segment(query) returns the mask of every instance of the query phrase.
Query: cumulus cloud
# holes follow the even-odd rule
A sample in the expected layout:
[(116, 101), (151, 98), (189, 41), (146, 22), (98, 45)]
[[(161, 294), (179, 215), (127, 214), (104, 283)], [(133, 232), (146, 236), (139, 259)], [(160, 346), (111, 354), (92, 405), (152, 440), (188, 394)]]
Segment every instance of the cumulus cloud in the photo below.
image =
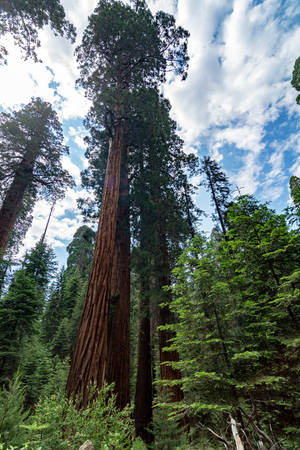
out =
[(63, 155), (62, 160), (62, 164), (63, 168), (69, 172), (72, 177), (73, 175), (76, 185), (80, 184), (81, 179), (80, 176), (80, 171), (79, 167), (72, 162), (71, 158), (65, 155)]
[[(39, 33), (41, 45), (37, 53), (43, 63), (35, 63), (30, 60), (26, 61), (22, 60), (20, 51), (8, 37), (5, 41), (9, 51), (8, 65), (0, 68), (2, 77), (0, 87), (1, 104), (4, 109), (12, 109), (29, 102), (32, 96), (39, 96), (50, 102), (57, 111), (61, 119), (71, 119), (85, 116), (88, 111), (90, 104), (80, 89), (75, 89), (75, 82), (79, 75), (77, 64), (74, 54), (75, 47), (80, 43), (83, 31), (87, 24), (89, 16), (97, 4), (97, 0), (82, 0), (75, 2), (68, 0), (62, 1), (68, 18), (75, 26), (77, 30), (77, 40), (74, 46), (66, 38), (55, 36), (48, 26)], [(7, 89), (8, 85), (12, 89)]]
[(295, 101), (295, 94), (290, 84), (290, 80), (294, 62), (299, 53), (300, 30), (293, 22), (293, 17), (300, 12), (298, 1), (281, 2), (271, 0), (255, 3), (250, 0), (218, 0), (214, 1), (180, 0), (178, 4), (177, 21), (191, 32), (188, 49), (191, 57), (188, 79), (183, 83), (177, 79), (166, 86), (165, 91), (173, 106), (172, 114), (179, 124), (187, 147), (194, 150), (195, 146), (203, 153), (209, 151), (215, 155), (227, 157), (228, 145), (251, 153), (240, 160), (242, 166), (235, 178), (243, 177), (243, 182), (248, 192), (254, 193), (259, 186), (259, 178), (262, 173), (258, 155), (265, 149), (267, 137), (266, 125), (276, 120), (284, 109), (288, 110), (290, 115), (299, 114)]
[[(297, 132), (282, 142), (272, 141), (267, 126), (279, 118), (284, 110), (288, 121), (299, 115), (300, 109), (295, 102), (296, 94), (290, 84), (294, 61), (299, 55), (300, 30), (294, 19), (300, 12), (300, 6), (298, 0), (266, 0), (258, 2), (247, 0), (147, 0), (153, 12), (160, 9), (176, 14), (177, 22), (190, 31), (188, 50), (191, 58), (188, 79), (184, 82), (171, 77), (164, 89), (165, 95), (171, 100), (173, 117), (177, 120), (185, 145), (185, 152), (209, 153), (227, 166), (231, 182), (243, 188), (242, 193), (254, 193), (263, 188), (266, 196), (272, 199), (280, 198), (287, 175), (284, 175), (286, 154), (291, 155), (288, 164), (289, 175), (294, 174), (300, 176), (300, 145)], [(74, 87), (79, 74), (73, 53), (75, 46), (79, 44), (89, 17), (99, 0), (62, 0), (68, 18), (76, 26), (78, 34), (76, 44), (72, 45), (64, 38), (54, 36), (51, 30), (46, 29), (40, 33), (42, 47), (38, 50), (44, 64), (21, 61), (19, 52), (8, 39), (10, 54), (8, 66), (1, 68), (0, 94), (3, 109), (11, 109), (29, 101), (32, 96), (39, 96), (52, 103), (67, 126), (66, 139), (70, 145), (74, 142), (79, 148), (77, 162), (87, 166), (79, 151), (85, 148), (84, 140), (85, 130), (77, 125), (70, 126), (71, 120), (84, 117), (89, 108), (89, 103), (81, 90)], [(80, 194), (75, 190), (56, 206), (49, 237), (57, 246), (62, 244), (62, 235), (66, 239), (81, 222), (77, 215), (76, 197)], [(79, 169), (71, 158), (65, 156), (63, 163), (79, 183)], [(35, 218), (28, 242), (42, 232), (42, 227)], [(50, 205), (39, 204), (35, 210), (36, 215), (45, 209), (44, 220)], [(199, 206), (205, 208), (205, 203)]]
[[(77, 198), (85, 196), (84, 192), (68, 189), (64, 198), (55, 204), (47, 232), (46, 238), (48, 243), (55, 249), (61, 247), (65, 247), (67, 242), (71, 240), (78, 227), (82, 225), (83, 221), (80, 215), (78, 215), (77, 202)], [(22, 253), (27, 249), (32, 248), (41, 237), (44, 231), (50, 211), (52, 205), (45, 200), (39, 200), (35, 205), (33, 213), (34, 218), (31, 228), (27, 234)]]

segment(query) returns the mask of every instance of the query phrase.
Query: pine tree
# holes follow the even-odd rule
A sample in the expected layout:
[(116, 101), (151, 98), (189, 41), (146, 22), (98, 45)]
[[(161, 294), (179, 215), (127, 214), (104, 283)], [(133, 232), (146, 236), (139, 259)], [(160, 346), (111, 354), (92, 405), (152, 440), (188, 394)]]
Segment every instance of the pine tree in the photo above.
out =
[(62, 268), (59, 275), (50, 290), (42, 320), (42, 332), (43, 342), (51, 348), (52, 355), (58, 356), (63, 360), (71, 354), (75, 339), (82, 308), (83, 299), (85, 292), (88, 272), (92, 258), (95, 236), (95, 232), (85, 225), (78, 228), (73, 237), (73, 239), (67, 247), (68, 256), (66, 269)]
[[(38, 61), (36, 52), (36, 48), (40, 46), (40, 42), (38, 38), (38, 30), (49, 24), (56, 35), (59, 34), (66, 37), (74, 42), (76, 34), (73, 26), (66, 19), (64, 9), (59, 0), (43, 0), (37, 3), (27, 2), (21, 2), (18, 0), (5, 0), (1, 2), (0, 11), (0, 36), (9, 33), (13, 38), (16, 44), (21, 48), (25, 55), (25, 59), (32, 58), (36, 61)], [(0, 61), (6, 63), (7, 50), (4, 46), (0, 46)]]
[(290, 222), (293, 223), (298, 222), (298, 226), (299, 225), (300, 217), (300, 180), (297, 176), (293, 176), (290, 178), (289, 185), (290, 191), (293, 203), (293, 205), (287, 209), (287, 210), (289, 217)]
[[(184, 370), (183, 388), (186, 395), (184, 404), (194, 411), (194, 421), (200, 420), (202, 428), (212, 435), (209, 430), (215, 430), (218, 435), (231, 439), (226, 433), (226, 410), (238, 420), (251, 444), (260, 439), (272, 446), (288, 432), (288, 426), (294, 431), (296, 418), (293, 400), (297, 390), (294, 384), (297, 368), (296, 360), (298, 352), (295, 338), (297, 325), (299, 276), (299, 234), (288, 230), (284, 215), (277, 215), (265, 205), (248, 196), (240, 196), (229, 208), (227, 214), (228, 240), (208, 241), (198, 236), (179, 259), (179, 263), (174, 273), (177, 279), (172, 288), (174, 299), (171, 304), (171, 310), (179, 315), (179, 321), (168, 327), (177, 332), (171, 348), (180, 352), (181, 360), (173, 367)], [(297, 439), (295, 434), (291, 440), (292, 449)], [(255, 416), (250, 412), (255, 410)]]
[(72, 185), (72, 180), (70, 176), (61, 166), (61, 156), (69, 151), (63, 144), (62, 129), (56, 114), (52, 109), (51, 105), (38, 98), (32, 100), (27, 106), (11, 115), (7, 113), (1, 113), (0, 120), (0, 140), (1, 156), (0, 183), (4, 191), (0, 213), (0, 251), (4, 252), (8, 244), (9, 238), (17, 219), (18, 213), (26, 196), (30, 197), (32, 204), (40, 196), (47, 198), (56, 198), (63, 195), (65, 188)]
[(15, 371), (20, 360), (20, 352), (23, 338), (34, 333), (34, 325), (42, 310), (43, 303), (41, 294), (38, 289), (37, 284), (33, 276), (27, 273), (25, 269), (17, 271), (8, 292), (1, 301), (0, 306), (0, 338), (1, 342), (0, 357), (0, 382), (7, 382), (11, 377)]
[(50, 288), (42, 318), (42, 332), (41, 330), (43, 341), (46, 343), (51, 343), (56, 333), (60, 323), (61, 315), (60, 306), (61, 308), (63, 294), (64, 274), (65, 270), (66, 269), (62, 268), (56, 279)]
[(83, 225), (76, 231), (71, 242), (67, 247), (68, 256), (67, 263), (67, 269), (69, 273), (77, 269), (83, 277), (87, 276), (89, 268), (92, 258), (95, 239), (95, 233), (92, 229), (85, 225)]
[(201, 173), (205, 175), (206, 179), (205, 179), (200, 183), (211, 193), (212, 203), (215, 208), (217, 214), (213, 215), (213, 219), (218, 221), (220, 225), (222, 233), (225, 237), (227, 231), (225, 214), (230, 203), (230, 187), (228, 179), (216, 161), (209, 157), (204, 157), (201, 161)]
[(0, 335), (1, 339), (0, 354), (0, 378), (1, 382), (6, 381), (12, 376), (20, 362), (23, 342), (25, 338), (32, 338), (37, 332), (37, 323), (42, 313), (44, 304), (46, 289), (55, 266), (54, 259), (53, 250), (45, 244), (38, 243), (34, 249), (25, 256), (22, 268), (16, 271), (11, 284), (7, 292), (0, 301)]

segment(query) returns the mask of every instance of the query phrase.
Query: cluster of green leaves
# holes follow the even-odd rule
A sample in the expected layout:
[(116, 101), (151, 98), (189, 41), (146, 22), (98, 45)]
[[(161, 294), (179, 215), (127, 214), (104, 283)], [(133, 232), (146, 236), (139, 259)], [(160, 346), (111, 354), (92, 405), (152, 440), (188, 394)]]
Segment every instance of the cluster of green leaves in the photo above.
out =
[[(65, 36), (74, 42), (76, 34), (74, 26), (66, 20), (64, 9), (59, 0), (24, 1), (20, 0), (2, 0), (0, 8), (0, 36), (10, 34), (13, 38), (15, 43), (20, 47), (24, 54), (25, 58), (33, 58), (35, 62), (39, 61), (35, 50), (41, 45), (38, 36), (38, 30), (49, 24), (55, 34)], [(4, 46), (0, 46), (0, 62), (6, 63), (7, 50)]]
[(0, 175), (0, 183), (3, 189), (0, 197), (4, 196), (7, 189), (16, 175), (25, 180), (27, 187), (27, 193), (35, 200), (37, 195), (54, 200), (62, 196), (65, 188), (74, 184), (72, 178), (61, 166), (61, 156), (68, 153), (68, 148), (63, 143), (63, 136), (62, 127), (57, 115), (50, 104), (43, 101), (39, 98), (35, 98), (27, 105), (12, 114), (1, 112), (0, 117), (0, 160), (1, 164)]
[(182, 370), (183, 376), (181, 381), (185, 392), (185, 402), (177, 408), (185, 407), (187, 412), (195, 416), (199, 422), (226, 435), (225, 413), (230, 411), (237, 417), (243, 417), (245, 429), (254, 440), (251, 424), (253, 420), (268, 433), (270, 424), (277, 439), (283, 439), (287, 449), (298, 442), (296, 433), (288, 438), (289, 430), (296, 426), (297, 418), (295, 399), (298, 394), (296, 381), (298, 368), (297, 357), (299, 352), (297, 333), (297, 317), (299, 313), (299, 273), (300, 249), (299, 232), (288, 230), (284, 215), (277, 215), (265, 205), (248, 196), (240, 196), (230, 207), (226, 216), (228, 226), (227, 241), (216, 234), (209, 240), (200, 236), (196, 237), (179, 259), (178, 266), (174, 271), (173, 300), (171, 310), (178, 315), (178, 322), (167, 327), (177, 333), (170, 346), (179, 352), (182, 360), (172, 365)]
[[(292, 77), (291, 83), (294, 88), (298, 91), (300, 91), (300, 57), (298, 57), (295, 62)], [(300, 104), (300, 94), (299, 94), (296, 99), (297, 104)]]
[(20, 362), (22, 355), (22, 349), (25, 339), (31, 338), (37, 333), (38, 321), (43, 311), (44, 299), (48, 282), (52, 273), (55, 268), (53, 250), (45, 244), (38, 243), (34, 249), (29, 253), (25, 257), (22, 268), (16, 271), (8, 290), (2, 297), (0, 301), (0, 334), (1, 338), (0, 351), (0, 376), (1, 382), (6, 382), (10, 379)]
[(72, 241), (67, 247), (68, 255), (67, 266), (66, 270), (62, 269), (54, 284), (51, 287), (42, 319), (42, 337), (44, 342), (48, 345), (51, 350), (52, 355), (56, 355), (63, 359), (70, 355), (75, 340), (83, 303), (89, 269), (92, 258), (93, 250), (95, 239), (95, 232), (85, 225), (77, 230)]
[(34, 413), (29, 417), (24, 410), (24, 387), (16, 375), (10, 384), (8, 389), (3, 388), (0, 392), (0, 447), (6, 450), (17, 449), (48, 450), (60, 448), (78, 448), (87, 440), (91, 441), (96, 449), (103, 450), (115, 448), (120, 449), (127, 449), (144, 450), (146, 446), (138, 439), (134, 439), (134, 429), (131, 417), (131, 409), (127, 408), (121, 411), (115, 406), (115, 398), (112, 392), (112, 386), (106, 386), (96, 395), (95, 389), (91, 387), (91, 398), (95, 398), (86, 409), (77, 409), (74, 401), (65, 398), (63, 390), (55, 389), (56, 393), (49, 391), (44, 395), (36, 406)]

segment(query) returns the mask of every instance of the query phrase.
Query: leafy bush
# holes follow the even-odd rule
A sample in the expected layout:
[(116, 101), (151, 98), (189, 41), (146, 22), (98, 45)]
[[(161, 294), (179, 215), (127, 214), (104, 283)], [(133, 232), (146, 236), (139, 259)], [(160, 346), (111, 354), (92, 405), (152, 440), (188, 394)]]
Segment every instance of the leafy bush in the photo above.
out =
[(20, 425), (24, 424), (27, 417), (27, 415), (24, 411), (24, 400), (25, 396), (24, 392), (24, 388), (20, 381), (18, 373), (16, 374), (10, 383), (7, 389), (4, 387), (0, 387), (0, 448), (10, 448), (7, 446), (20, 446), (25, 440), (25, 433), (20, 429)]
[[(115, 398), (112, 394), (112, 386), (104, 386), (94, 401), (85, 409), (77, 410), (73, 402), (60, 395), (53, 395), (45, 399), (38, 404), (33, 418), (35, 421), (35, 428), (44, 427), (34, 432), (34, 441), (38, 444), (40, 449), (56, 449), (79, 448), (86, 440), (90, 440), (97, 450), (124, 449), (145, 449), (144, 445), (140, 440), (134, 441), (134, 431), (133, 422), (131, 418), (131, 408), (126, 408), (120, 412), (115, 405)], [(94, 395), (96, 389), (91, 389), (91, 395)]]

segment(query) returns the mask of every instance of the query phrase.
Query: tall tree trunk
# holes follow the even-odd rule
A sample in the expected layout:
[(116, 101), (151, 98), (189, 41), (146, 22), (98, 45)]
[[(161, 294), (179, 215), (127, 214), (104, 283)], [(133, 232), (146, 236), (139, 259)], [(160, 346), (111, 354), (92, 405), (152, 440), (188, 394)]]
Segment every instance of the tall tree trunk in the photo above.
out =
[(28, 149), (16, 171), (14, 178), (7, 192), (2, 204), (0, 211), (0, 257), (3, 256), (8, 244), (10, 234), (12, 231), (14, 226), (27, 188), (32, 182), (33, 161), (32, 151)]
[(212, 192), (213, 199), (217, 212), (223, 235), (224, 235), (226, 241), (227, 239), (228, 241), (228, 236), (227, 238), (226, 233), (227, 232), (223, 218), (220, 207), (219, 203), (216, 197), (215, 189), (211, 175), (210, 170), (207, 173), (209, 179), (209, 183), (211, 190), (211, 194)]
[(149, 298), (149, 284), (148, 280), (143, 279), (141, 285), (141, 296), (139, 306), (139, 312), (140, 320), (139, 325), (138, 348), (138, 361), (135, 398), (135, 411), (134, 411), (136, 435), (141, 437), (146, 444), (150, 444), (153, 440), (153, 436), (151, 432), (146, 429), (150, 429), (152, 418), (152, 404), (153, 398), (152, 375), (151, 335), (150, 313)]
[(111, 295), (109, 314), (108, 345), (108, 357), (106, 379), (109, 384), (113, 382), (115, 383), (114, 391), (117, 396), (116, 401), (117, 406), (122, 410), (130, 401), (130, 240), (129, 217), (129, 198), (127, 149), (124, 146), (121, 165), (121, 173), (119, 195), (115, 249), (112, 270)]
[(105, 379), (107, 363), (107, 347), (108, 313), (111, 290), (111, 281), (112, 267), (115, 244), (119, 192), (121, 156), (124, 143), (124, 124), (120, 119), (114, 128), (114, 133), (111, 139), (102, 199), (102, 203), (96, 242), (83, 310), (74, 349), (66, 388), (68, 397), (72, 394), (81, 396), (77, 407), (85, 407), (89, 401), (88, 394), (90, 384), (94, 383), (98, 388), (102, 387)]
[[(174, 333), (169, 330), (159, 330), (159, 340), (160, 362), (160, 378), (163, 380), (181, 380), (181, 372), (178, 370), (173, 368), (168, 364), (164, 364), (167, 362), (179, 362), (179, 356), (177, 351), (164, 351), (163, 348), (170, 346), (170, 339), (174, 338)], [(160, 275), (158, 279), (159, 287), (162, 293), (162, 287), (170, 284), (170, 269), (169, 265), (167, 244), (165, 231), (164, 230), (164, 226), (160, 225), (160, 255), (161, 259), (160, 266)], [(176, 386), (163, 387), (162, 392), (169, 396), (170, 401), (175, 402), (181, 401), (183, 398), (183, 392), (180, 385), (174, 385)], [(174, 322), (174, 318), (168, 306), (159, 307), (159, 325), (166, 325)], [(170, 300), (168, 292), (164, 292), (164, 303), (168, 303)]]

